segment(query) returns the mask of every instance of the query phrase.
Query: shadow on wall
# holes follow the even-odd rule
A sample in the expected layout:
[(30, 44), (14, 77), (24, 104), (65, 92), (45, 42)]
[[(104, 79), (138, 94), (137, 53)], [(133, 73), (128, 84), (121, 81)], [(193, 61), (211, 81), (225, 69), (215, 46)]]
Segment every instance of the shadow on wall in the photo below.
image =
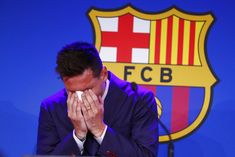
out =
[(0, 157), (12, 157), (21, 156), (27, 154), (34, 154), (35, 152), (35, 148), (36, 142), (38, 117), (37, 117), (26, 112), (20, 110), (16, 108), (12, 102), (8, 101), (0, 101), (1, 110), (0, 111), (0, 122), (1, 126), (0, 133), (1, 137), (0, 146)]
[(0, 157), (6, 157), (6, 156), (0, 149)]

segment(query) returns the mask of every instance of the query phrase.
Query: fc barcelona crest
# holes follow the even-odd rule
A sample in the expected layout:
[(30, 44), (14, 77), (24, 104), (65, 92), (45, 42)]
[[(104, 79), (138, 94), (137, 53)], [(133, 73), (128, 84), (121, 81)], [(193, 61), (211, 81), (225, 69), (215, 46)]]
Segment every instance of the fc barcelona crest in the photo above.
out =
[[(129, 6), (122, 9), (113, 11), (105, 11), (92, 9), (89, 13), (95, 32), (95, 44), (99, 52), (102, 60), (106, 67), (114, 73), (120, 78), (130, 82), (134, 82), (150, 90), (155, 94), (159, 109), (159, 117), (170, 132), (172, 139), (175, 140), (183, 137), (194, 131), (203, 121), (207, 114), (210, 104), (212, 88), (216, 81), (208, 64), (205, 52), (205, 40), (207, 32), (213, 21), (213, 16), (210, 14), (198, 15), (185, 13), (174, 8), (164, 12), (152, 14), (141, 12)], [(160, 126), (159, 131), (159, 142), (167, 142), (169, 139), (164, 130)]]

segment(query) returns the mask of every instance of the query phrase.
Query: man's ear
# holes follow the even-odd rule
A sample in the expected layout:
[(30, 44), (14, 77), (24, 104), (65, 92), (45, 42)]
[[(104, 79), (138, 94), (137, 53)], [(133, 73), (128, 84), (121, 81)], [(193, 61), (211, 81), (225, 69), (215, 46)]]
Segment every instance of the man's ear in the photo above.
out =
[(103, 66), (101, 73), (101, 77), (100, 78), (105, 81), (107, 80), (108, 76), (108, 72), (106, 66)]

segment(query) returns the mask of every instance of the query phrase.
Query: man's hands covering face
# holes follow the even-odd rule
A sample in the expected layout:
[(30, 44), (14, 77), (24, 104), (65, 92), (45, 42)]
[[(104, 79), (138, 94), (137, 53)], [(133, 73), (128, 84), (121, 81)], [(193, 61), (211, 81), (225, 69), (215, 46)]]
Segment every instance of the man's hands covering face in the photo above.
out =
[(71, 120), (75, 130), (76, 135), (79, 139), (83, 139), (86, 135), (88, 131), (88, 130), (96, 137), (100, 137), (105, 129), (105, 125), (103, 121), (103, 116), (104, 112), (103, 101), (100, 95), (98, 98), (91, 89), (84, 91), (82, 95), (82, 101), (78, 99), (78, 97), (76, 93), (74, 93), (68, 92), (67, 107), (68, 105), (68, 116)]

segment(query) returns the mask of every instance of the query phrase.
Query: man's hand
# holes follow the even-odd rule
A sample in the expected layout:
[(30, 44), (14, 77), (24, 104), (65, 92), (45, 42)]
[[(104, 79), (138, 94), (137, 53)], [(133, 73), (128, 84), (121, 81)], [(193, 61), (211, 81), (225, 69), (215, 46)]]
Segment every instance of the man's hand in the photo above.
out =
[(82, 99), (83, 103), (81, 107), (82, 109), (83, 115), (88, 128), (95, 137), (100, 137), (102, 134), (105, 128), (105, 125), (103, 121), (104, 110), (103, 101), (101, 97), (102, 96), (97, 97), (94, 92), (90, 89), (88, 90), (86, 90), (82, 95)]
[(78, 98), (77, 94), (75, 93), (68, 92), (67, 107), (68, 105), (68, 116), (70, 119), (74, 127), (76, 136), (80, 139), (81, 139), (85, 138), (88, 131), (88, 129), (85, 122), (84, 117), (83, 117), (81, 109), (82, 103)]

